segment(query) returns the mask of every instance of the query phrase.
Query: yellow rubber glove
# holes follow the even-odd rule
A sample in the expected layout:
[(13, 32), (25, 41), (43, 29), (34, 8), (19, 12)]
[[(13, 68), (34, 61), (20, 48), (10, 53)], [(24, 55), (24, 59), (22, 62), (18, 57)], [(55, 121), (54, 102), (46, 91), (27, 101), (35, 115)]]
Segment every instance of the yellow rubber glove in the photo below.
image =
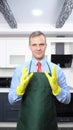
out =
[(57, 75), (56, 70), (56, 66), (55, 66), (52, 71), (52, 76), (50, 76), (46, 71), (45, 74), (50, 84), (52, 91), (53, 95), (55, 96), (59, 94), (61, 90), (60, 86), (58, 84)]
[(17, 95), (22, 96), (25, 92), (25, 90), (29, 82), (33, 75), (33, 73), (30, 73), (28, 76), (28, 69), (27, 68), (23, 68), (22, 73), (20, 80), (20, 84), (19, 85), (16, 89), (16, 91)]

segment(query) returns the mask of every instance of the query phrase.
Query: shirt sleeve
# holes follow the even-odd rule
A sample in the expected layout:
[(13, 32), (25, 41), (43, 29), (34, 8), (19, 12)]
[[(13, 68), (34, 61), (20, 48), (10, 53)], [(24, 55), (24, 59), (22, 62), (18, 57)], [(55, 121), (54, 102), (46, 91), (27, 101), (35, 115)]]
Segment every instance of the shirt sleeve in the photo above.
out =
[(12, 104), (20, 100), (21, 100), (22, 97), (17, 95), (16, 92), (16, 88), (19, 84), (20, 82), (20, 78), (22, 71), (22, 66), (20, 66), (16, 68), (13, 74), (11, 84), (9, 89), (8, 98), (9, 103)]
[(71, 98), (71, 94), (68, 86), (66, 81), (66, 77), (64, 73), (60, 67), (57, 67), (58, 81), (59, 86), (61, 87), (61, 92), (55, 97), (61, 102), (67, 104), (70, 102)]

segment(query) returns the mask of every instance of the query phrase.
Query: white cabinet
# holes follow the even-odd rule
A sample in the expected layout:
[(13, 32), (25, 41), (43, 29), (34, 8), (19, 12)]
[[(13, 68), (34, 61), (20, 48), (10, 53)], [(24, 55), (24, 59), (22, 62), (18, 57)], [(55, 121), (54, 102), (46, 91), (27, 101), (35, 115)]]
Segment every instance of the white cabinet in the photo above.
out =
[(5, 67), (6, 65), (6, 42), (5, 38), (0, 38), (0, 67)]
[[(0, 68), (15, 68), (17, 65), (22, 63), (28, 60), (30, 60), (32, 55), (30, 50), (29, 47), (29, 38), (27, 37), (2, 37), (4, 38), (0, 38)], [(46, 55), (49, 60), (51, 56), (51, 43), (50, 43), (48, 38), (47, 37), (47, 41), (48, 45), (47, 43)]]
[[(15, 36), (9, 35), (5, 37), (3, 36), (4, 37), (0, 37), (0, 68), (14, 68), (19, 64), (25, 62), (26, 60), (30, 60), (31, 56), (31, 51), (29, 49), (29, 38), (27, 37), (19, 36)], [(51, 59), (51, 54), (56, 54), (56, 50), (55, 46), (57, 42), (58, 45), (59, 41), (61, 43), (65, 43), (64, 46), (65, 44), (64, 49), (64, 54), (69, 54), (71, 53), (72, 55), (73, 47), (73, 37), (72, 39), (64, 38), (51, 37), (47, 37), (47, 46), (46, 55), (48, 59)], [(70, 39), (70, 43), (69, 41)]]
[(3, 68), (3, 67), (8, 68), (13, 67), (13, 68), (17, 66), (18, 64), (22, 63), (27, 60), (31, 58), (31, 53), (29, 49), (29, 44), (28, 46), (29, 42), (27, 37), (25, 38), (21, 37), (17, 38), (19, 37), (8, 37), (6, 38), (0, 38), (0, 67)]

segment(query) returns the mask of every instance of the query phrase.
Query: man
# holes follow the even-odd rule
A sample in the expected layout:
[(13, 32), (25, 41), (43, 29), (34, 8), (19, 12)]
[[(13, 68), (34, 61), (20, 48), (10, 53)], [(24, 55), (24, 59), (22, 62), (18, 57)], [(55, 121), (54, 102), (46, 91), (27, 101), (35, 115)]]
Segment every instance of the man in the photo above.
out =
[(32, 53), (32, 57), (31, 61), (28, 62), (21, 65), (16, 68), (13, 75), (11, 84), (8, 96), (9, 102), (12, 104), (20, 100), (21, 100), (21, 105), (18, 123), (17, 124), (17, 130), (57, 130), (56, 112), (54, 100), (55, 96), (57, 99), (57, 100), (63, 103), (67, 104), (71, 101), (70, 100), (71, 97), (69, 89), (67, 85), (65, 76), (61, 68), (57, 65), (47, 60), (45, 56), (46, 47), (47, 47), (45, 35), (41, 32), (40, 31), (36, 31), (31, 34), (29, 38), (29, 47)]

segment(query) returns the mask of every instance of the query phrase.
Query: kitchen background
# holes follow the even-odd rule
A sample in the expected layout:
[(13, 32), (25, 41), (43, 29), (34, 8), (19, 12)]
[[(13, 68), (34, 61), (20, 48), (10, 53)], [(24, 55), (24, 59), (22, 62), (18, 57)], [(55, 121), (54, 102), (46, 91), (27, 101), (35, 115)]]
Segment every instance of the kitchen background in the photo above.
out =
[[(60, 0), (62, 1), (56, 0), (39, 0), (30, 0), (20, 0), (0, 0), (0, 129), (11, 130), (15, 129), (16, 125), (17, 118), (19, 106), (19, 103), (14, 106), (10, 106), (8, 103), (7, 95), (9, 90), (9, 87), (12, 75), (14, 70), (18, 64), (22, 63), (31, 58), (31, 53), (28, 47), (29, 38), (28, 40), (29, 34), (33, 31), (38, 30), (42, 31), (46, 34), (48, 47), (47, 46), (46, 55), (49, 60), (53, 60), (52, 55), (56, 56), (57, 57), (61, 56), (61, 60), (59, 61), (53, 61), (56, 62), (61, 66), (64, 71), (68, 85), (70, 88), (71, 93), (73, 93), (73, 79), (72, 81), (73, 73), (73, 14), (72, 10), (73, 6), (73, 0)], [(59, 123), (59, 129), (64, 130), (73, 129), (73, 118), (72, 116), (72, 121)], [(67, 56), (66, 58), (64, 57)]]

